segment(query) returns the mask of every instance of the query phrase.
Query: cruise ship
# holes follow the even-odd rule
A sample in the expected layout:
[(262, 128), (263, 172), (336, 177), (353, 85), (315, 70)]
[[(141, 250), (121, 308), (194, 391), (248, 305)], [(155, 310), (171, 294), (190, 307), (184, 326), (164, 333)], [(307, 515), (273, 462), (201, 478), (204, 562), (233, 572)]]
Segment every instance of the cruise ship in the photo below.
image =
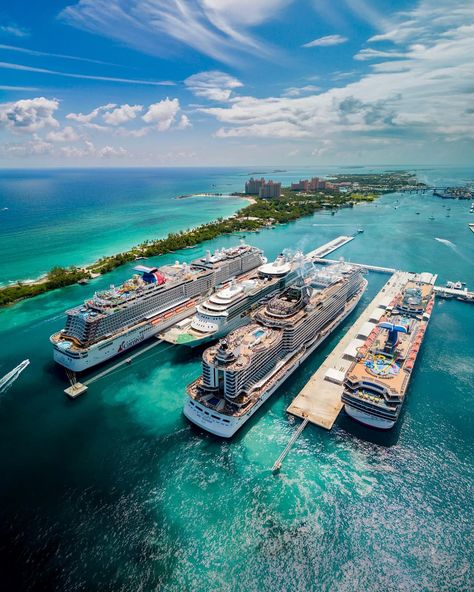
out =
[(215, 286), (253, 270), (267, 262), (260, 250), (242, 242), (239, 246), (215, 251), (213, 255), (208, 251), (205, 257), (197, 259), (188, 264), (179, 262), (158, 268), (140, 265), (134, 268), (138, 273), (118, 287), (114, 286), (97, 293), (83, 304), (67, 311), (67, 318), (65, 328), (49, 337), (54, 349), (54, 360), (68, 369), (79, 372), (101, 363), (135, 346), (185, 317), (194, 314), (196, 305), (206, 298)]
[(306, 278), (301, 277), (292, 285), (253, 312), (250, 324), (236, 329), (215, 345), (205, 350), (202, 360), (202, 375), (187, 387), (188, 399), (184, 408), (184, 415), (193, 423), (213, 434), (227, 438), (232, 437), (272, 394), (350, 313), (358, 303), (367, 285), (359, 267), (338, 263), (314, 272)]
[(282, 253), (274, 261), (260, 266), (257, 270), (230, 282), (196, 307), (196, 312), (193, 317), (180, 321), (160, 334), (160, 338), (170, 343), (192, 347), (198, 346), (226, 335), (231, 331), (250, 322), (249, 312), (264, 300), (269, 299), (280, 292), (290, 283), (296, 280), (298, 274), (305, 262), (304, 255), (298, 251), (294, 256)]
[(384, 315), (358, 350), (358, 355), (346, 374), (342, 399), (347, 414), (352, 418), (370, 427), (382, 429), (391, 429), (397, 421), (404, 401), (411, 375), (431, 314), (434, 302), (433, 284), (410, 279), (388, 306)]

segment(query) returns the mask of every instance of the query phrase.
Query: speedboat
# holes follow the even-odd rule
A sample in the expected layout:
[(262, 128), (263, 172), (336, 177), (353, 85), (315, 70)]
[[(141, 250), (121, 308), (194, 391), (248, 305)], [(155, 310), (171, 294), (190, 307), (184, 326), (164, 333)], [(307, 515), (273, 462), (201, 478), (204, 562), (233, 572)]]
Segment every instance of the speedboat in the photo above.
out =
[(0, 391), (5, 387), (5, 388), (15, 381), (21, 373), (30, 363), (29, 359), (25, 359), (27, 360), (22, 361), (19, 365), (5, 375), (0, 379)]

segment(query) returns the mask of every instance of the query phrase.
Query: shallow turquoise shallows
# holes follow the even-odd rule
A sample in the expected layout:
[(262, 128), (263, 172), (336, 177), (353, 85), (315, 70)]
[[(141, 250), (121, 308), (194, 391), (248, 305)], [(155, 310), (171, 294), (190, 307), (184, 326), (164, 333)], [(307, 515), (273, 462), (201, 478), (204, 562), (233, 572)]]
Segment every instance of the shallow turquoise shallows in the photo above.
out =
[[(300, 421), (286, 415), (285, 409), (356, 317), (357, 311), (272, 397), (231, 441), (221, 441), (192, 428), (182, 416), (186, 385), (199, 374), (201, 352), (161, 344), (91, 385), (87, 394), (73, 402), (64, 397), (65, 373), (53, 364), (48, 337), (64, 325), (64, 311), (95, 291), (129, 276), (131, 265), (83, 286), (72, 286), (0, 311), (0, 378), (27, 357), (32, 362), (7, 392), (0, 394), (0, 578), (2, 590), (219, 592), (368, 591), (469, 591), (472, 583), (473, 463), (474, 306), (454, 300), (437, 302), (417, 363), (399, 423), (389, 434), (361, 428), (342, 414), (330, 433), (310, 425), (302, 434), (276, 477), (269, 470)], [(0, 183), (0, 229), (0, 281), (34, 276), (57, 264), (82, 263), (141, 241), (234, 212), (243, 202), (216, 198), (172, 199), (185, 192), (239, 190), (249, 170), (216, 170), (7, 172)], [(365, 231), (333, 255), (355, 261), (439, 274), (438, 283), (461, 280), (474, 290), (474, 234), (468, 229), (470, 202), (444, 201), (431, 195), (387, 195), (374, 202), (338, 212), (334, 217), (324, 212), (275, 229), (247, 234), (246, 241), (262, 248), (271, 259), (286, 247), (309, 250), (339, 235)], [(419, 171), (420, 179), (442, 184), (462, 183), (474, 179), (474, 170), (427, 167)], [(237, 243), (238, 236), (226, 236), (194, 249), (154, 259), (154, 263), (194, 258), (208, 249)], [(362, 311), (387, 278), (371, 272), (367, 292), (357, 310)], [(314, 172), (300, 169), (272, 175), (287, 183)], [(327, 167), (313, 173), (330, 174), (339, 169)]]

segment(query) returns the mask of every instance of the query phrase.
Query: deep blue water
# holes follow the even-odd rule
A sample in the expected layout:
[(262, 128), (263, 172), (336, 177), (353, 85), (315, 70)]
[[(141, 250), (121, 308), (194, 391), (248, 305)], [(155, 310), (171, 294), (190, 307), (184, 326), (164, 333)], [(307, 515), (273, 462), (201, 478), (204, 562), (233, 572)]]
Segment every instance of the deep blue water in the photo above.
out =
[[(0, 561), (3, 590), (224, 591), (467, 591), (472, 589), (473, 443), (474, 307), (457, 301), (438, 301), (415, 369), (401, 419), (390, 433), (373, 432), (341, 416), (330, 433), (309, 425), (288, 456), (279, 475), (273, 476), (269, 470), (298, 423), (284, 411), (350, 324), (357, 313), (278, 390), (262, 410), (228, 443), (211, 437), (191, 427), (182, 416), (185, 386), (200, 373), (200, 352), (161, 345), (91, 385), (88, 394), (73, 403), (64, 397), (65, 376), (52, 362), (48, 336), (63, 326), (63, 311), (93, 291), (127, 277), (131, 267), (122, 267), (84, 287), (71, 286), (0, 311), (1, 342), (0, 377), (28, 356), (32, 363), (0, 400)], [(335, 254), (351, 260), (439, 274), (439, 282), (461, 279), (474, 289), (473, 233), (468, 230), (469, 202), (446, 202), (432, 196), (392, 195), (330, 216), (324, 212), (272, 230), (247, 235), (247, 241), (264, 249), (270, 258), (288, 246), (308, 249), (363, 226), (365, 232)], [(178, 194), (220, 187), (238, 189), (247, 170), (192, 171), (183, 183), (182, 171), (148, 172), (133, 172), (136, 187), (152, 184), (154, 189), (139, 199), (157, 204)], [(123, 187), (112, 172), (74, 172), (46, 173), (60, 203), (82, 186)], [(33, 173), (15, 172), (8, 175), (9, 190), (1, 195), (14, 208), (21, 187), (30, 184), (30, 195), (38, 195)], [(474, 178), (474, 171), (428, 168), (420, 173), (430, 181), (447, 183)], [(14, 274), (6, 262), (21, 268), (26, 262), (17, 254), (18, 242), (3, 237), (4, 278)], [(383, 275), (369, 274), (369, 287), (358, 310), (362, 310), (387, 279)], [(193, 258), (209, 248), (210, 244), (155, 259), (156, 263)], [(189, 202), (172, 200), (175, 213), (188, 226)], [(35, 249), (36, 270), (51, 264), (49, 249)], [(120, 225), (120, 209), (128, 215), (133, 189), (112, 218)], [(211, 248), (235, 244), (237, 237), (224, 236), (212, 242)], [(285, 183), (309, 172), (300, 170), (281, 174)], [(206, 199), (195, 202), (195, 220), (202, 218)], [(53, 199), (43, 185), (42, 172), (38, 181), (45, 201)], [(49, 208), (51, 219), (60, 227), (61, 215)], [(99, 211), (104, 206), (90, 198), (89, 210)], [(37, 232), (37, 214), (32, 213), (32, 233)], [(84, 243), (74, 256), (88, 254)], [(223, 203), (230, 210), (241, 204)], [(173, 188), (161, 192), (162, 182)], [(314, 173), (331, 173), (329, 167)]]

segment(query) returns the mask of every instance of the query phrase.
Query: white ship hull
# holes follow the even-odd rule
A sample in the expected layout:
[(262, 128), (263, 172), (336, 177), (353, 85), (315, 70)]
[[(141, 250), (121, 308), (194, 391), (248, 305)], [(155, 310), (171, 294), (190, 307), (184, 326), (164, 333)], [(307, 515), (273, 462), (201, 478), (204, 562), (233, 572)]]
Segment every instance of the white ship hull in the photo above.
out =
[(74, 357), (67, 352), (67, 350), (63, 351), (60, 346), (54, 343), (53, 354), (54, 361), (60, 364), (66, 368), (75, 372), (81, 372), (104, 362), (136, 346), (150, 338), (155, 336), (161, 331), (178, 321), (194, 314), (196, 307), (192, 307), (162, 323), (154, 324), (150, 321), (138, 325), (129, 329), (112, 338), (101, 341), (79, 352), (79, 357)]
[[(288, 369), (286, 373), (267, 390), (263, 393), (259, 400), (243, 415), (239, 417), (234, 417), (219, 413), (201, 404), (189, 397), (185, 406), (183, 412), (187, 419), (201, 428), (217, 436), (225, 438), (230, 438), (244, 425), (281, 385), (315, 350), (320, 345), (331, 335), (331, 331), (317, 339), (297, 362)], [(334, 326), (332, 330), (333, 331), (347, 318), (357, 305), (365, 290), (367, 283), (366, 280), (364, 285), (355, 301), (346, 310)]]
[(200, 346), (212, 341), (215, 341), (225, 336), (229, 333), (235, 329), (240, 327), (246, 324), (251, 320), (247, 315), (246, 317), (237, 317), (232, 320), (228, 322), (221, 323), (216, 331), (208, 334), (201, 338), (196, 338), (195, 340), (186, 342), (179, 345), (183, 345), (192, 348)]
[(369, 427), (384, 430), (391, 429), (395, 425), (396, 421), (392, 421), (388, 420), (378, 417), (354, 408), (346, 403), (344, 407), (345, 411), (351, 418), (360, 423)]

